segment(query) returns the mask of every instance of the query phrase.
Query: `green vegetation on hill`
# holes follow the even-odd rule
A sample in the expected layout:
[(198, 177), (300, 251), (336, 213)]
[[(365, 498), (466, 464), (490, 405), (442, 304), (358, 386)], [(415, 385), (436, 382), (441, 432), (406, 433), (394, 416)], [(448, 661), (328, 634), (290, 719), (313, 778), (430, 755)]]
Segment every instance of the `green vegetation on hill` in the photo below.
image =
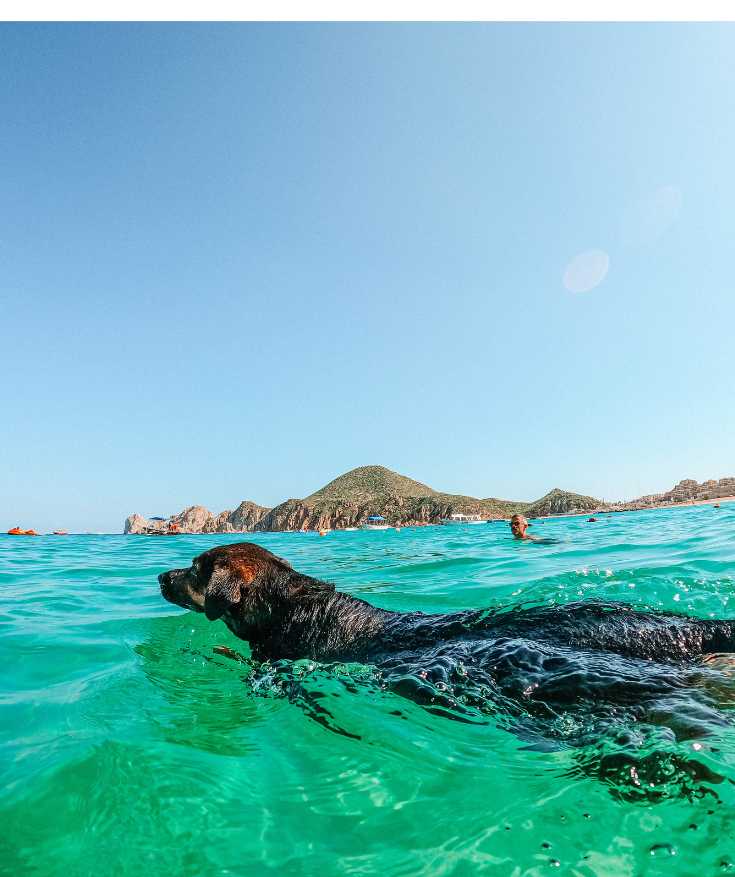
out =
[[(479, 499), (468, 496), (443, 493), (382, 466), (374, 465), (356, 468), (335, 479), (322, 488), (303, 500), (304, 504), (326, 511), (335, 504), (346, 503), (357, 505), (371, 504), (378, 513), (386, 506), (398, 504), (408, 515), (429, 504), (442, 509), (451, 508), (452, 512), (478, 513), (490, 517), (504, 516), (525, 509), (528, 504), (491, 498)], [(426, 516), (418, 514), (419, 518)]]
[(542, 498), (529, 505), (524, 513), (528, 517), (540, 517), (578, 512), (589, 512), (600, 509), (605, 508), (606, 504), (599, 499), (562, 490), (558, 488), (554, 488)]
[(406, 497), (417, 497), (436, 496), (437, 492), (428, 486), (401, 475), (382, 466), (373, 465), (355, 468), (335, 479), (305, 499), (306, 503), (322, 500), (341, 500), (351, 502), (376, 501), (393, 496)]
[[(250, 502), (244, 502), (233, 512), (223, 512), (215, 516), (202, 507), (193, 507), (170, 519), (184, 532), (228, 532), (332, 529), (362, 526), (371, 515), (382, 515), (389, 524), (434, 524), (457, 513), (480, 515), (484, 519), (507, 518), (517, 512), (532, 517), (591, 511), (605, 506), (595, 498), (555, 489), (534, 503), (489, 498), (481, 499), (469, 496), (444, 493), (381, 466), (374, 465), (356, 468), (336, 478), (304, 499), (289, 499), (269, 510)], [(125, 523), (125, 532), (141, 532), (152, 525), (140, 516), (131, 516)]]
[(479, 499), (463, 495), (454, 495), (442, 493), (435, 493), (432, 498), (438, 502), (452, 506), (452, 512), (477, 513), (489, 518), (508, 517), (516, 513), (525, 513), (528, 503), (520, 501), (505, 500), (493, 498)]
[(270, 530), (336, 528), (361, 525), (372, 515), (382, 515), (390, 524), (436, 523), (454, 513), (478, 514), (485, 518), (502, 518), (525, 509), (528, 504), (494, 499), (479, 499), (467, 496), (441, 493), (426, 485), (392, 471), (382, 466), (364, 466), (352, 470), (340, 476), (302, 500), (290, 499), (273, 509), (257, 524), (257, 529)]

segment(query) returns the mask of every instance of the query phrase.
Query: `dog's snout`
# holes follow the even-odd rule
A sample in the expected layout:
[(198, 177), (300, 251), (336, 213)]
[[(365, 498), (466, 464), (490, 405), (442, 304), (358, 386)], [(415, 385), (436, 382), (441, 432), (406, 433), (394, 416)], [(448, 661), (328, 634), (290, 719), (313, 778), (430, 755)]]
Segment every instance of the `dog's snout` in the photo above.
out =
[(165, 586), (170, 584), (170, 572), (166, 572), (158, 575), (158, 581), (161, 586)]

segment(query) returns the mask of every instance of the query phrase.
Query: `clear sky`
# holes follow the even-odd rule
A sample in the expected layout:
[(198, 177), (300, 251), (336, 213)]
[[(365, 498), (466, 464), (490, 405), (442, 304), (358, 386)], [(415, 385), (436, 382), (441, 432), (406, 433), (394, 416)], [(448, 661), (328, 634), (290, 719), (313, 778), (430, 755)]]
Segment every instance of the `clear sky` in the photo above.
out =
[(197, 502), (219, 512), (247, 498), (268, 505), (311, 492), (353, 466), (380, 463), (445, 491), (533, 500), (555, 486), (612, 499), (667, 489), (678, 479), (735, 476), (733, 333), (735, 329), (735, 28), (731, 25), (4, 25), (0, 27), (0, 317), (2, 344), (0, 526), (119, 531), (128, 513), (168, 515)]

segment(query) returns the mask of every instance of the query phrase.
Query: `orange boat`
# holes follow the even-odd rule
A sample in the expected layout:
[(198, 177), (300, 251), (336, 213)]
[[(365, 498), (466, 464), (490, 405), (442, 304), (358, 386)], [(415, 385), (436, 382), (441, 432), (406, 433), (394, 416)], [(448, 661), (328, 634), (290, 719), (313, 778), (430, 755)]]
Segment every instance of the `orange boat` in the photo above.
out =
[(7, 532), (8, 535), (22, 535), (33, 536), (38, 535), (34, 529), (27, 530), (23, 530), (19, 527), (15, 527), (8, 531)]

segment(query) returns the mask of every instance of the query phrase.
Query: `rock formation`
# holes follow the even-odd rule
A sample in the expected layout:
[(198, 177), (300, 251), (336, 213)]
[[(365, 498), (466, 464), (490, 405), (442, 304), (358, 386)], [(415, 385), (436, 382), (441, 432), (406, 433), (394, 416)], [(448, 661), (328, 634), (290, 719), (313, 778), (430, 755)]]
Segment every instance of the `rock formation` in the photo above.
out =
[(735, 477), (726, 477), (718, 480), (709, 480), (699, 483), (692, 479), (683, 479), (670, 490), (664, 493), (647, 495), (626, 503), (616, 504), (616, 508), (640, 508), (712, 499), (729, 496), (735, 496)]
[(215, 520), (212, 514), (209, 510), (202, 506), (195, 505), (187, 508), (177, 515), (172, 516), (169, 520), (172, 523), (178, 524), (180, 531), (188, 533), (216, 532)]
[(257, 524), (269, 510), (251, 501), (243, 501), (234, 511), (227, 513), (228, 517), (228, 523), (232, 526), (235, 531), (249, 531), (254, 529)]
[(527, 517), (539, 517), (595, 511), (606, 508), (605, 504), (600, 500), (593, 497), (581, 495), (562, 490), (558, 488), (554, 488), (543, 497), (530, 505), (525, 512)]
[(361, 526), (372, 515), (383, 515), (388, 523), (405, 525), (436, 523), (454, 513), (478, 514), (488, 520), (508, 517), (515, 512), (524, 510), (528, 504), (490, 498), (484, 499), (442, 493), (381, 466), (365, 466), (352, 470), (337, 478), (306, 498), (287, 500), (270, 510), (251, 502), (242, 502), (234, 512), (226, 511), (215, 516), (203, 506), (192, 506), (164, 521), (152, 521), (134, 514), (125, 521), (125, 534), (167, 532), (170, 524), (176, 524), (182, 533), (228, 533), (232, 532), (335, 529)]
[(124, 534), (143, 534), (167, 533), (172, 525), (176, 526), (181, 533), (227, 533), (252, 531), (268, 509), (249, 501), (244, 501), (233, 511), (226, 510), (215, 516), (203, 506), (191, 506), (165, 520), (153, 520), (147, 519), (138, 514), (131, 515), (125, 520)]
[(142, 516), (136, 513), (136, 514), (131, 515), (125, 520), (124, 529), (124, 534), (136, 534), (144, 532), (146, 528), (150, 526), (151, 522)]
[(172, 523), (182, 533), (230, 533), (258, 531), (323, 530), (362, 526), (373, 515), (382, 515), (392, 525), (435, 524), (455, 513), (476, 514), (487, 520), (507, 518), (517, 512), (536, 517), (574, 513), (587, 513), (605, 509), (618, 511), (666, 505), (699, 499), (711, 499), (735, 494), (735, 478), (705, 481), (701, 485), (691, 479), (683, 480), (668, 492), (643, 497), (628, 503), (605, 504), (601, 500), (555, 488), (535, 503), (517, 502), (492, 498), (483, 499), (443, 493), (381, 466), (364, 466), (347, 472), (307, 497), (289, 499), (270, 509), (245, 500), (233, 511), (227, 510), (215, 515), (202, 506), (192, 506), (166, 520), (149, 520), (139, 515), (131, 515), (125, 522), (125, 533), (167, 533)]
[(525, 508), (527, 504), (494, 499), (478, 499), (468, 496), (445, 494), (381, 466), (367, 466), (351, 470), (304, 499), (290, 499), (274, 508), (264, 516), (256, 526), (256, 530), (318, 530), (362, 526), (371, 515), (382, 515), (388, 524), (412, 525), (422, 523), (436, 523), (456, 512), (479, 514), (488, 520), (505, 517)]

